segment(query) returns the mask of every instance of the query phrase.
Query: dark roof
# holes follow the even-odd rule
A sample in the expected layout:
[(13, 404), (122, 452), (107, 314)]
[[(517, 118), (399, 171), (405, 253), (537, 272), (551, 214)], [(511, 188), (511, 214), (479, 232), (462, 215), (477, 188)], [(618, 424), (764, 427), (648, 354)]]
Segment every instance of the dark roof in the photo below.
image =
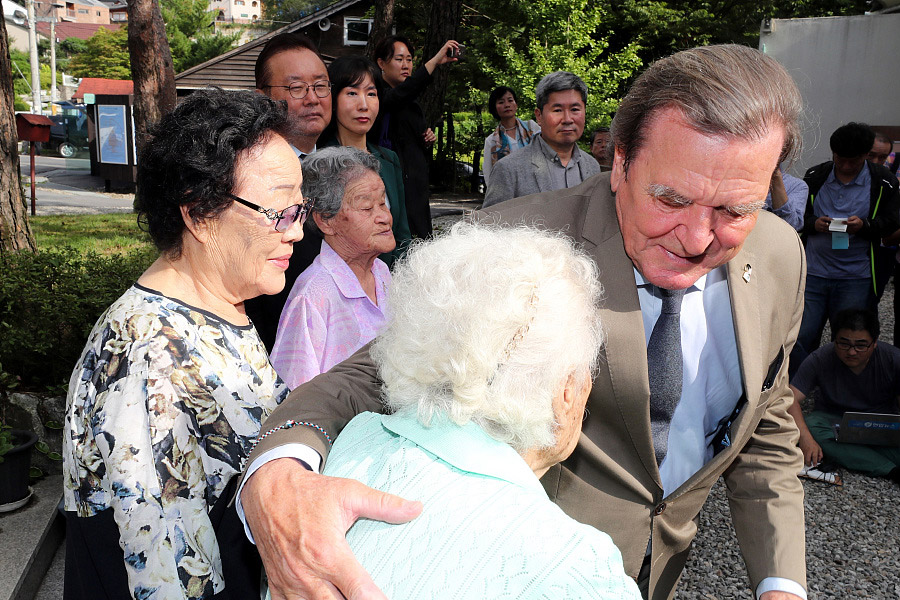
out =
[[(193, 89), (205, 87), (209, 85), (218, 85), (228, 89), (255, 89), (254, 71), (256, 59), (266, 43), (272, 38), (282, 33), (299, 31), (323, 19), (365, 0), (338, 0), (327, 5), (313, 7), (312, 12), (297, 21), (266, 34), (232, 50), (177, 74), (175, 78), (176, 87), (183, 89)], [(220, 64), (227, 61), (229, 65)]]
[(78, 99), (83, 99), (85, 94), (89, 93), (97, 95), (128, 95), (133, 94), (133, 82), (130, 80), (116, 80), (100, 78), (83, 78), (80, 83), (78, 88), (72, 97)]
[[(110, 31), (115, 31), (123, 25), (119, 23), (101, 24), (97, 24), (66, 22), (56, 22), (55, 33), (57, 39), (62, 40), (74, 37), (79, 39), (86, 40), (93, 36), (100, 28), (105, 28)], [(35, 24), (37, 32), (49, 38), (50, 32), (50, 23), (40, 21)]]

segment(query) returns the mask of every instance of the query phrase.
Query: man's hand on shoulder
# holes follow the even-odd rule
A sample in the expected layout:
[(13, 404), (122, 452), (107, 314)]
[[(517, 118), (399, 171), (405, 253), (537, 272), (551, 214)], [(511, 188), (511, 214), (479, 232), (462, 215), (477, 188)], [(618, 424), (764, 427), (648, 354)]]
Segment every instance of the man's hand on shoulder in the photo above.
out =
[(381, 599), (385, 598), (370, 577), (355, 559), (345, 537), (346, 532), (358, 518), (368, 518), (393, 523), (404, 523), (418, 516), (422, 509), (421, 503), (410, 501), (374, 490), (356, 481), (319, 475), (306, 469), (298, 460), (283, 457), (266, 464), (253, 473), (241, 492), (241, 501), (247, 521), (255, 539), (265, 567), (273, 600), (292, 599), (318, 600), (344, 598), (351, 600)]

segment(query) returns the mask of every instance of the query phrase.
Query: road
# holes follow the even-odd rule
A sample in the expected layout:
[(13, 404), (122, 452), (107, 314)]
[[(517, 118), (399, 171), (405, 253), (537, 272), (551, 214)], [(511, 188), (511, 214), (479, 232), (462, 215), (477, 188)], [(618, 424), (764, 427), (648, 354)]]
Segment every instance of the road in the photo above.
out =
[[(55, 156), (37, 156), (35, 162), (37, 182), (36, 195), (36, 211), (37, 215), (56, 214), (91, 214), (111, 212), (128, 212), (132, 210), (133, 193), (104, 193), (104, 179), (90, 175), (90, 160), (85, 158), (67, 159)], [(437, 192), (432, 194), (430, 202), (432, 218), (459, 214), (480, 208), (482, 198), (466, 193)], [(20, 155), (20, 171), (25, 182), (29, 176), (30, 166), (28, 155)], [(26, 201), (30, 207), (31, 187), (25, 183)]]
[[(36, 188), (36, 215), (57, 214), (91, 214), (115, 212), (128, 212), (132, 210), (133, 194), (121, 193), (108, 194), (103, 192), (104, 179), (90, 175), (90, 160), (83, 158), (66, 159), (54, 156), (35, 156)], [(20, 169), (25, 185), (26, 203), (31, 207), (31, 187), (27, 181), (30, 174), (30, 156), (20, 154)]]

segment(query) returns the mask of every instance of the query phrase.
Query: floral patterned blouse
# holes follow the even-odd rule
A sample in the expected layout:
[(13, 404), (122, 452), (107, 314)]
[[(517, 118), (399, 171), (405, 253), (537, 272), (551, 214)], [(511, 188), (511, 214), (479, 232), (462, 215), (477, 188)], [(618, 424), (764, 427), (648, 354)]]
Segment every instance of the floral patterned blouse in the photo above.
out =
[(268, 356), (253, 326), (235, 326), (214, 315), (135, 284), (99, 318), (70, 380), (64, 436), (64, 508), (86, 518), (112, 508), (125, 558), (129, 588), (134, 599), (206, 598), (224, 589), (220, 551), (208, 513), (232, 477), (238, 474), (265, 417), (285, 398), (289, 390), (269, 363)]

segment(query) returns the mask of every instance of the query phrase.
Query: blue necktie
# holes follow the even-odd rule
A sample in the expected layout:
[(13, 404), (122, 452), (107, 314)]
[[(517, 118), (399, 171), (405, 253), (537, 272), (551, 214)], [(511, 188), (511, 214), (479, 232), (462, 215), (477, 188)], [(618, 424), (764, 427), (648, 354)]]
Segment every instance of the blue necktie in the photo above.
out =
[(649, 384), (650, 390), (650, 412), (651, 430), (657, 463), (661, 464), (666, 455), (670, 422), (681, 397), (683, 373), (680, 327), (680, 315), (681, 303), (686, 290), (669, 290), (658, 288), (662, 295), (662, 311), (654, 326), (647, 347)]

